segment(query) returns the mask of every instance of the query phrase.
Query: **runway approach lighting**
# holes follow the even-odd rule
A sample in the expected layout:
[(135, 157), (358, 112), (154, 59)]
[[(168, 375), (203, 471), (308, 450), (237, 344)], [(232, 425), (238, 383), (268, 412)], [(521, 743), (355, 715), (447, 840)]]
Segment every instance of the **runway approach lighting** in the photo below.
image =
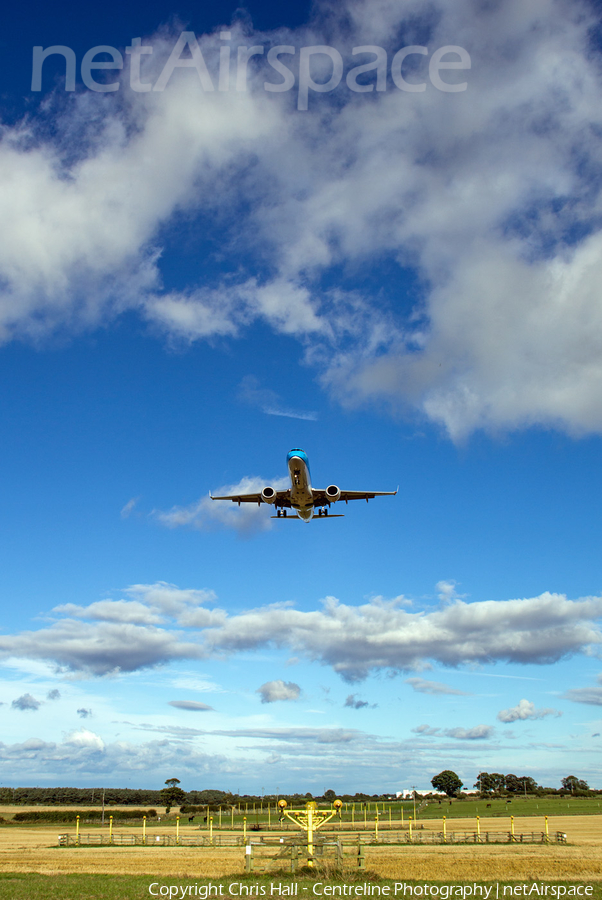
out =
[[(273, 505), (277, 515), (270, 518), (299, 519), (305, 522), (323, 518), (342, 517), (342, 514), (329, 514), (330, 506), (338, 501), (363, 500), (368, 501), (378, 496), (396, 495), (398, 490), (390, 492), (364, 491), (344, 491), (334, 483), (323, 489), (312, 488), (307, 454), (299, 448), (294, 448), (287, 455), (287, 463), (291, 487), (279, 491), (268, 485), (263, 488), (261, 492), (246, 494), (229, 495), (217, 497), (210, 495), (212, 500), (229, 500), (239, 503), (252, 503)], [(296, 514), (288, 515), (289, 508)]]
[[(285, 807), (281, 807), (284, 815), (300, 828), (307, 833), (307, 863), (308, 867), (313, 867), (314, 863), (313, 850), (313, 838), (314, 832), (336, 815), (338, 810), (335, 808), (333, 811), (319, 810), (316, 801), (309, 801), (306, 805), (304, 810), (290, 811), (286, 811)], [(336, 800), (334, 806), (338, 803), (342, 806), (341, 800)], [(279, 801), (284, 803), (286, 807), (286, 801)]]

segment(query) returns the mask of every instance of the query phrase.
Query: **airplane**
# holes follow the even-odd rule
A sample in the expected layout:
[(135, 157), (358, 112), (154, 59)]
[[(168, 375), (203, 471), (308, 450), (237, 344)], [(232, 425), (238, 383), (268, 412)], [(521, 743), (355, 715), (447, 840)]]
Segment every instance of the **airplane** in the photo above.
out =
[[(217, 497), (209, 496), (214, 500), (230, 500), (239, 504), (243, 502), (274, 505), (277, 514), (270, 518), (300, 519), (306, 523), (318, 518), (326, 518), (343, 517), (343, 514), (329, 514), (330, 505), (339, 501), (344, 501), (364, 499), (367, 501), (377, 496), (396, 495), (398, 491), (388, 492), (342, 491), (337, 485), (331, 484), (325, 489), (314, 489), (311, 484), (308, 456), (301, 448), (293, 448), (287, 455), (287, 462), (291, 484), (290, 488), (278, 491), (271, 486), (265, 486), (261, 492)], [(287, 510), (294, 510), (296, 514), (288, 516)]]

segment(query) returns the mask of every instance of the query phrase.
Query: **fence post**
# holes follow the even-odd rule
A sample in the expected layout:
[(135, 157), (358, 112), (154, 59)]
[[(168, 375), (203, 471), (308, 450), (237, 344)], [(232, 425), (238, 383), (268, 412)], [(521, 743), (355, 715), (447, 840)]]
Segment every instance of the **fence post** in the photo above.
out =
[(336, 852), (337, 868), (342, 869), (343, 867), (343, 848), (340, 842), (341, 841), (337, 841), (336, 846)]
[(365, 848), (360, 840), (358, 848), (358, 869), (365, 869)]
[(253, 872), (254, 868), (253, 852), (253, 848), (252, 844), (247, 844), (245, 848), (245, 871), (248, 873)]
[(291, 873), (295, 873), (297, 865), (299, 848), (295, 843), (291, 847)]

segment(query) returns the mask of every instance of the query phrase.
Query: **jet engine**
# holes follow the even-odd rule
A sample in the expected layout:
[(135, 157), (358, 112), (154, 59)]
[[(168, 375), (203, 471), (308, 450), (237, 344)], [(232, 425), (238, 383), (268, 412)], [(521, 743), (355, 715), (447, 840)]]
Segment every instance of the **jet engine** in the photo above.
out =
[(273, 504), (276, 499), (276, 493), (275, 489), (271, 486), (267, 486), (262, 489), (261, 496), (263, 501), (268, 504)]
[(341, 495), (341, 489), (336, 485), (332, 484), (327, 487), (325, 492), (327, 500), (331, 502), (335, 502), (339, 500)]

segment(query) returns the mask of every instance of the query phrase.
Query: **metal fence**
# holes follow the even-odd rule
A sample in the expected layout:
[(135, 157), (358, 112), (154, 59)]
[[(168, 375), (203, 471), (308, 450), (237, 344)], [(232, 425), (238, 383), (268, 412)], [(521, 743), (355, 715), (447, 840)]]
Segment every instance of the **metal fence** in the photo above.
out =
[[(186, 834), (177, 836), (172, 834), (139, 834), (95, 832), (75, 834), (63, 833), (58, 836), (59, 847), (94, 846), (199, 847), (208, 848), (231, 847), (252, 847), (251, 855), (255, 854), (255, 848), (262, 851), (271, 850), (274, 858), (303, 854), (306, 844), (298, 839), (253, 836), (213, 834), (212, 838), (204, 834)], [(361, 841), (361, 835), (353, 842), (341, 840), (321, 840), (315, 842), (315, 856), (322, 856), (325, 852), (348, 853), (353, 847), (356, 854), (360, 848), (367, 846), (398, 846), (412, 844), (544, 843), (567, 843), (567, 835), (563, 832), (557, 832), (552, 836), (542, 832), (513, 833), (509, 831), (489, 832), (443, 832), (415, 830), (382, 836), (379, 840)]]

